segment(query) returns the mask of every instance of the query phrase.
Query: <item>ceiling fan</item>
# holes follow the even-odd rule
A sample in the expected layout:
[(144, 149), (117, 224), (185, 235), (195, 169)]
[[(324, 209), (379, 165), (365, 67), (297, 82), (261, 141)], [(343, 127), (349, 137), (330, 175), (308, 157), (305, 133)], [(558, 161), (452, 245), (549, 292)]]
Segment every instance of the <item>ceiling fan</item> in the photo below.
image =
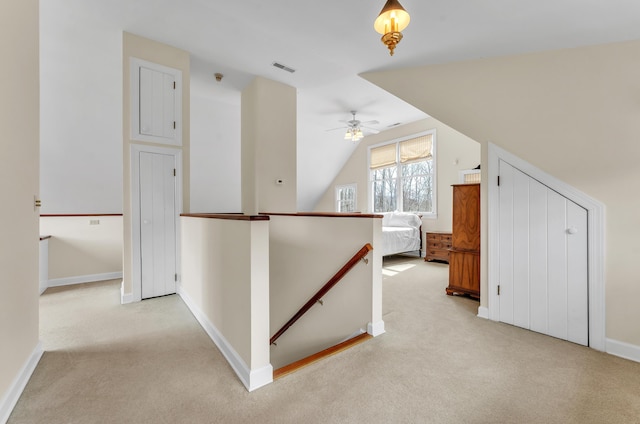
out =
[(377, 135), (379, 131), (375, 129), (367, 126), (370, 125), (374, 125), (380, 123), (376, 120), (362, 122), (356, 119), (356, 111), (349, 111), (352, 115), (352, 119), (347, 121), (339, 121), (344, 123), (347, 125), (344, 127), (340, 127), (331, 129), (326, 131), (331, 131), (345, 128), (346, 130), (344, 138), (345, 140), (358, 141), (364, 137), (363, 130)]

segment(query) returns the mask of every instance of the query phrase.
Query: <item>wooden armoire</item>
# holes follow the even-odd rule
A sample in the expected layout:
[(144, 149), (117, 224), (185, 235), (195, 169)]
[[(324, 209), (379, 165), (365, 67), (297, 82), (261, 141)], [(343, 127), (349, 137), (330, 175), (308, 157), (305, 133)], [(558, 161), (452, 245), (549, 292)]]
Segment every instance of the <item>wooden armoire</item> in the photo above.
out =
[(462, 294), (478, 299), (480, 295), (480, 184), (461, 184), (453, 185), (452, 239), (449, 257), (449, 285), (446, 289), (447, 295)]

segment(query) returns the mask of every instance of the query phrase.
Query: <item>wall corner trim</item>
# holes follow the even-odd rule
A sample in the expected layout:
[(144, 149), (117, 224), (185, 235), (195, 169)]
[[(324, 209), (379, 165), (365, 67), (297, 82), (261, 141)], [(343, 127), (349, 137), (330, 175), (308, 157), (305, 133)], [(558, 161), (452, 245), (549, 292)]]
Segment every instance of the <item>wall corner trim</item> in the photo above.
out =
[(248, 391), (250, 392), (273, 382), (273, 368), (271, 364), (257, 369), (251, 370), (240, 356), (213, 324), (209, 320), (203, 312), (197, 306), (186, 292), (180, 286), (178, 289), (178, 294), (183, 300), (196, 319), (215, 344), (231, 366)]
[(375, 337), (385, 333), (385, 326), (384, 321), (381, 320), (375, 323), (368, 323), (367, 328), (367, 333)]
[(23, 392), (29, 380), (40, 360), (43, 354), (42, 343), (39, 341), (24, 365), (7, 391), (0, 400), (0, 423), (5, 424), (8, 420), (10, 415)]
[(489, 310), (487, 307), (479, 306), (478, 309), (477, 317), (485, 319), (489, 319)]
[(606, 338), (606, 352), (613, 355), (640, 363), (640, 346), (634, 345), (629, 343), (623, 342), (617, 340)]
[(133, 303), (133, 293), (125, 293), (124, 290), (124, 279), (121, 284), (121, 290), (120, 288), (121, 294), (121, 303), (122, 305), (126, 304)]

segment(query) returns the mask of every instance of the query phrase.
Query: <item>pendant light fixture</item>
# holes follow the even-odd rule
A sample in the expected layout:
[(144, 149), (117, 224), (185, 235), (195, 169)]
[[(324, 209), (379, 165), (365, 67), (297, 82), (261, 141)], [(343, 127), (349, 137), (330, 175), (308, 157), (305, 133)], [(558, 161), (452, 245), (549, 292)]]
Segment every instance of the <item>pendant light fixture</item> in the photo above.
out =
[(374, 23), (374, 28), (378, 33), (382, 34), (381, 40), (388, 48), (391, 56), (393, 56), (396, 45), (401, 41), (403, 36), (401, 32), (407, 27), (410, 21), (410, 17), (408, 13), (401, 5), (398, 0), (387, 0), (387, 1)]

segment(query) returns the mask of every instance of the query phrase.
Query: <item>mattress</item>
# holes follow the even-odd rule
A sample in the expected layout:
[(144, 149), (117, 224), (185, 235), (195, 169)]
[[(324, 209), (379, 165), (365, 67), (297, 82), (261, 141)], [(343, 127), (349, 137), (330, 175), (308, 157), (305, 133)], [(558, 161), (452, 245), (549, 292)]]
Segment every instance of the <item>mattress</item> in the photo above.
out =
[(383, 247), (382, 256), (384, 256), (403, 252), (416, 251), (421, 249), (420, 243), (420, 236), (419, 229), (411, 227), (390, 227), (382, 226), (382, 245)]

